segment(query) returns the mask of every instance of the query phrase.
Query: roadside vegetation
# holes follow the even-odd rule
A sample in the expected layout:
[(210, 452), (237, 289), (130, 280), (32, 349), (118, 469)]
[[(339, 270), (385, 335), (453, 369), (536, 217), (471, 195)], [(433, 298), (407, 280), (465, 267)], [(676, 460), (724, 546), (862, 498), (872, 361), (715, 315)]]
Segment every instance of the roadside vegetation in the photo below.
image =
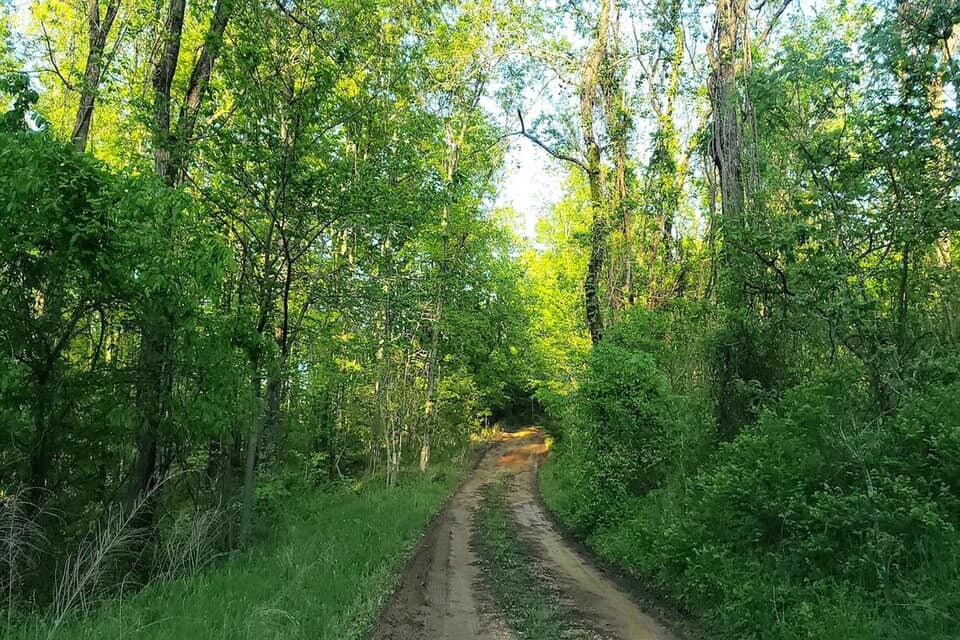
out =
[[(960, 501), (956, 486), (960, 416), (960, 394), (952, 355), (940, 353), (924, 355), (926, 370), (910, 373), (911, 381), (900, 388), (896, 411), (879, 408), (861, 367), (850, 361), (813, 371), (773, 394), (731, 440), (718, 442), (715, 409), (722, 401), (697, 385), (671, 384), (668, 371), (677, 365), (676, 355), (662, 347), (679, 339), (663, 329), (661, 314), (638, 313), (618, 324), (590, 354), (580, 389), (574, 394), (552, 455), (541, 473), (541, 487), (548, 506), (604, 560), (623, 567), (695, 617), (715, 638), (944, 640), (957, 637), (960, 573)], [(715, 324), (702, 342), (705, 358), (717, 351), (717, 334), (729, 330)]]
[[(258, 628), (341, 637), (355, 622), (338, 618), (361, 597), (370, 617), (393, 562), (453, 479), (430, 483), (446, 460), (530, 392), (528, 321), (516, 238), (493, 202), (503, 151), (493, 113), (475, 99), (503, 42), (473, 36), (475, 22), (497, 18), (488, 1), (454, 15), (445, 3), (417, 6), (407, 2), (170, 2), (37, 0), (0, 6), (0, 588), (3, 628), (33, 624), (92, 633), (192, 637), (194, 632), (256, 638)], [(325, 497), (332, 489), (354, 483), (401, 486), (396, 497), (380, 489), (350, 506)], [(323, 554), (342, 552), (346, 559), (327, 562)], [(305, 609), (327, 597), (331, 606)]]
[(52, 615), (7, 629), (4, 637), (30, 639), (92, 640), (97, 638), (198, 639), (264, 638), (349, 640), (363, 638), (390, 594), (411, 547), (469, 464), (464, 461), (439, 464), (428, 476), (414, 472), (403, 473), (396, 488), (386, 488), (381, 475), (358, 483), (344, 483), (322, 491), (300, 484), (283, 487), (268, 508), (263, 541), (257, 548), (211, 565), (183, 578), (152, 583), (141, 591), (122, 596), (83, 615), (59, 621)]
[[(538, 344), (553, 374), (537, 393), (556, 420), (554, 453), (541, 478), (545, 500), (571, 530), (606, 560), (625, 567), (695, 617), (710, 637), (737, 640), (944, 640), (957, 637), (960, 626), (960, 277), (960, 116), (956, 102), (960, 11), (956, 2), (906, 2), (714, 3), (707, 42), (697, 39), (698, 14), (687, 2), (649, 2), (646, 26), (660, 37), (637, 53), (650, 80), (650, 96), (625, 121), (606, 116), (599, 174), (586, 165), (572, 166), (565, 198), (542, 224), (542, 249), (530, 257), (537, 280)], [(585, 52), (601, 71), (636, 37), (617, 42), (617, 7), (602, 1)], [(620, 162), (617, 124), (638, 131), (633, 143), (653, 132), (645, 155)], [(600, 99), (620, 116), (632, 93), (601, 72)], [(706, 127), (682, 120), (680, 106), (701, 109)], [(688, 65), (690, 56), (709, 70), (703, 75)], [(596, 110), (578, 112), (588, 126)], [(703, 59), (689, 51), (705, 45)]]
[[(960, 630), (960, 7), (956, 0), (278, 0), (36, 0), (0, 3), (0, 588), (4, 628), (78, 633), (349, 634), (366, 624), (389, 581), (388, 571), (454, 479), (436, 471), (475, 435), (509, 414), (548, 412), (557, 454), (543, 473), (546, 500), (571, 529), (606, 559), (623, 565), (685, 609), (719, 640), (947, 640)], [(533, 588), (520, 543), (507, 539), (495, 494), (484, 510), (504, 593)], [(532, 152), (550, 163), (556, 185), (524, 177), (530, 211), (500, 207), (507, 172), (534, 164)], [(515, 620), (556, 630), (548, 593), (535, 591)], [(339, 539), (359, 570), (332, 587), (326, 557)], [(320, 597), (338, 603), (319, 613), (306, 607)], [(334, 488), (363, 484), (358, 496)]]

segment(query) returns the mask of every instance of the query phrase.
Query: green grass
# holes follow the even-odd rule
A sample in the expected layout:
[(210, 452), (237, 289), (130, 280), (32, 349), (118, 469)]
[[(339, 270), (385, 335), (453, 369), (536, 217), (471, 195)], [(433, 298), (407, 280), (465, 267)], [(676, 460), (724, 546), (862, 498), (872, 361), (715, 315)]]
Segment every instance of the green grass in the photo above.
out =
[(544, 464), (540, 465), (538, 482), (541, 496), (548, 509), (565, 522), (570, 519), (575, 498), (574, 488), (568, 485), (568, 478), (561, 466), (564, 461), (562, 457), (555, 454), (549, 457)]
[(476, 537), (484, 580), (496, 605), (504, 614), (510, 626), (522, 638), (534, 640), (556, 640), (560, 638), (585, 639), (592, 636), (576, 627), (567, 609), (562, 604), (559, 593), (535, 571), (536, 559), (525, 542), (514, 534), (516, 528), (507, 511), (505, 503), (506, 483), (502, 480), (486, 487), (476, 523)]
[[(56, 630), (52, 637), (63, 640), (132, 638), (177, 640), (298, 638), (344, 640), (362, 637), (388, 598), (412, 544), (458, 480), (464, 467), (445, 466), (440, 473), (420, 474), (413, 472), (403, 478), (400, 488), (385, 489), (378, 478), (353, 488), (324, 493), (318, 490), (285, 501), (267, 543), (187, 579), (155, 585), (126, 600), (108, 603), (89, 616), (75, 619)], [(36, 620), (13, 636), (17, 638), (48, 638), (49, 621)]]

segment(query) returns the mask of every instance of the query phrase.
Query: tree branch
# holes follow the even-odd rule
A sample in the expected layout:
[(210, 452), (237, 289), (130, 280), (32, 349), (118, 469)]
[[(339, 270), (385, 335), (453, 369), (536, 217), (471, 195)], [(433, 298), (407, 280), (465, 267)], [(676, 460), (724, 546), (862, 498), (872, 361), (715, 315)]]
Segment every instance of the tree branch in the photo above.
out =
[(44, 39), (48, 59), (54, 72), (64, 84), (69, 91), (77, 92), (77, 88), (62, 74), (56, 62), (52, 46), (50, 37), (45, 28), (45, 24), (41, 21), (40, 24)]
[(517, 113), (520, 123), (520, 134), (544, 150), (554, 158), (568, 162), (579, 167), (585, 172), (589, 173), (589, 169), (587, 165), (586, 161), (558, 151), (546, 144), (533, 134), (527, 131), (525, 125), (521, 111), (518, 109)]
[(759, 39), (755, 42), (755, 46), (761, 46), (766, 39), (770, 34), (781, 16), (791, 3), (793, 0), (784, 0), (773, 16)]

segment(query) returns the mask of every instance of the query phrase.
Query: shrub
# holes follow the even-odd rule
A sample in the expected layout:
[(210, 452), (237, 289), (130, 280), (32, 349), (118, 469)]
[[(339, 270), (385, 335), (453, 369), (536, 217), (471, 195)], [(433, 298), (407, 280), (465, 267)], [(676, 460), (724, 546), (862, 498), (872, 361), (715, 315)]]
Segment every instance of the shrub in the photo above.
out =
[(640, 495), (657, 486), (667, 461), (669, 434), (673, 420), (667, 380), (657, 370), (653, 355), (640, 349), (646, 342), (644, 329), (649, 326), (647, 317), (637, 316), (637, 322), (624, 322), (591, 352), (582, 384), (575, 397), (575, 406), (570, 418), (575, 422), (568, 429), (576, 432), (570, 451), (576, 470), (576, 492), (582, 497), (571, 515), (577, 528), (585, 533), (608, 523), (618, 512), (617, 506), (633, 495)]
[(775, 339), (775, 328), (746, 313), (730, 313), (724, 321), (707, 339), (707, 357), (710, 369), (711, 391), (714, 402), (718, 438), (723, 441), (732, 440), (743, 427), (753, 423), (758, 418), (761, 409), (771, 397), (786, 376), (784, 369), (785, 358), (780, 347), (781, 341)]
[[(671, 472), (663, 486), (638, 497), (623, 488), (603, 487), (603, 496), (620, 495), (622, 503), (592, 499), (596, 509), (614, 509), (618, 515), (594, 513), (588, 542), (609, 560), (623, 564), (699, 615), (724, 638), (947, 638), (956, 625), (949, 613), (956, 605), (960, 567), (956, 554), (960, 516), (960, 384), (948, 376), (940, 383), (930, 380), (919, 390), (903, 395), (898, 414), (885, 414), (876, 409), (866, 374), (858, 365), (840, 363), (789, 390), (730, 442), (721, 445), (692, 478)], [(588, 473), (582, 463), (563, 458), (551, 475)], [(560, 476), (545, 485), (547, 491), (568, 491), (571, 485)], [(551, 498), (550, 504), (568, 505), (567, 498)], [(580, 501), (587, 500), (585, 488), (578, 487)]]

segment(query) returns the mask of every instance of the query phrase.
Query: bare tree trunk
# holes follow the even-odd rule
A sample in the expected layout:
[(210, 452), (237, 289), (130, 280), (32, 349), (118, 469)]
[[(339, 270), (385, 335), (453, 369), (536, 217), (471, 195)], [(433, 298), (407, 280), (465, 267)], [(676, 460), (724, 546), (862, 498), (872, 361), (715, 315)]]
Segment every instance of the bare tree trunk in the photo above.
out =
[(50, 448), (51, 422), (51, 413), (55, 405), (55, 384), (52, 379), (53, 372), (49, 366), (37, 376), (37, 389), (31, 399), (35, 432), (29, 456), (29, 505), (31, 510), (37, 510), (48, 496), (46, 493), (49, 489), (50, 471), (52, 455)]
[(190, 158), (190, 149), (193, 143), (192, 139), (198, 120), (203, 100), (208, 91), (208, 87), (215, 63), (222, 49), (224, 33), (235, 8), (235, 0), (217, 0), (214, 6), (214, 12), (198, 57), (193, 66), (184, 99), (179, 112), (176, 130), (172, 141), (176, 148), (170, 160), (168, 175), (173, 184), (181, 184)]
[[(278, 224), (283, 250), (284, 275), (281, 290), (280, 309), (281, 313), (279, 329), (276, 338), (278, 357), (275, 369), (270, 371), (268, 379), (267, 402), (267, 425), (271, 448), (275, 461), (279, 459), (279, 452), (283, 436), (281, 408), (285, 394), (285, 377), (291, 346), (290, 298), (294, 275), (293, 269), (294, 265), (289, 245), (289, 241), (281, 226)], [(284, 206), (282, 196), (280, 205)]]
[[(160, 444), (159, 440), (169, 419), (173, 378), (171, 350), (172, 346), (172, 330), (164, 313), (160, 313), (153, 317), (142, 319), (136, 403), (139, 423), (136, 437), (134, 458), (126, 495), (127, 507), (132, 509), (142, 496), (148, 494), (160, 481), (157, 474)], [(140, 509), (144, 515), (141, 519), (144, 526), (151, 524), (150, 519), (151, 509)]]
[[(398, 435), (399, 426), (394, 416), (396, 402), (391, 398), (393, 383), (391, 370), (393, 366), (391, 359), (392, 355), (390, 351), (393, 339), (392, 289), (387, 283), (383, 303), (383, 324), (381, 349), (378, 355), (380, 372), (375, 391), (376, 402), (383, 433), (386, 458), (386, 485), (391, 488), (396, 485), (399, 467), (399, 455), (400, 443)], [(380, 247), (386, 267), (383, 272), (392, 274), (393, 262), (389, 247), (386, 243)], [(398, 387), (402, 385), (402, 381), (397, 380)]]
[(155, 173), (171, 186), (180, 185), (191, 154), (192, 138), (203, 99), (207, 92), (214, 65), (222, 47), (223, 35), (233, 11), (233, 0), (218, 0), (214, 7), (214, 13), (204, 38), (200, 53), (192, 68), (188, 85), (177, 121), (175, 131), (171, 131), (171, 87), (178, 66), (186, 4), (186, 0), (169, 0), (167, 16), (161, 37), (163, 44), (160, 56), (154, 66), (152, 83), (154, 91), (154, 161)]
[[(168, 418), (172, 388), (172, 358), (169, 352), (172, 346), (174, 332), (161, 301), (146, 306), (159, 307), (153, 317), (144, 317), (141, 324), (139, 375), (137, 401), (140, 424), (136, 439), (136, 448), (127, 496), (128, 505), (132, 505), (156, 483), (156, 463), (162, 426)], [(169, 184), (168, 169), (170, 154), (168, 135), (170, 118), (170, 91), (178, 62), (186, 0), (170, 0), (168, 12), (161, 35), (163, 43), (161, 54), (154, 66), (152, 80), (154, 92), (154, 161), (156, 174)]]
[[(436, 381), (438, 374), (439, 361), (438, 356), (440, 327), (444, 306), (445, 278), (448, 267), (449, 234), (448, 229), (448, 209), (445, 205), (442, 212), (442, 227), (443, 231), (442, 250), (438, 269), (433, 318), (431, 320), (431, 334), (427, 365), (427, 391), (424, 412), (423, 428), (419, 466), (421, 472), (425, 472), (429, 465), (431, 450), (431, 441), (434, 417)], [(448, 158), (445, 176), (448, 184), (452, 183), (459, 160), (459, 141), (454, 141)], [(463, 127), (460, 132), (461, 140), (464, 133)], [(475, 95), (480, 95), (479, 89)], [(475, 99), (474, 107), (478, 104)]]
[[(386, 487), (396, 487), (398, 480), (401, 454), (402, 450), (402, 438), (400, 430), (400, 422), (394, 413), (402, 409), (402, 402), (391, 398), (392, 383), (390, 379), (389, 362), (384, 368), (379, 382), (378, 393), (381, 420), (383, 427), (384, 445), (386, 456)], [(398, 381), (398, 393), (402, 387), (402, 381)]]
[(160, 55), (154, 66), (152, 81), (154, 96), (154, 170), (156, 175), (172, 186), (175, 181), (170, 172), (171, 157), (174, 152), (170, 133), (171, 119), (171, 88), (178, 64), (186, 4), (186, 0), (170, 0), (164, 26), (161, 32), (162, 47)]
[[(220, 440), (220, 451), (222, 467), (220, 483), (220, 502), (226, 508), (231, 508), (236, 500), (239, 486), (238, 480), (242, 477), (243, 467), (242, 431), (240, 425), (236, 425), (229, 434)], [(231, 525), (226, 532), (228, 545), (232, 546), (238, 541), (237, 530)]]

